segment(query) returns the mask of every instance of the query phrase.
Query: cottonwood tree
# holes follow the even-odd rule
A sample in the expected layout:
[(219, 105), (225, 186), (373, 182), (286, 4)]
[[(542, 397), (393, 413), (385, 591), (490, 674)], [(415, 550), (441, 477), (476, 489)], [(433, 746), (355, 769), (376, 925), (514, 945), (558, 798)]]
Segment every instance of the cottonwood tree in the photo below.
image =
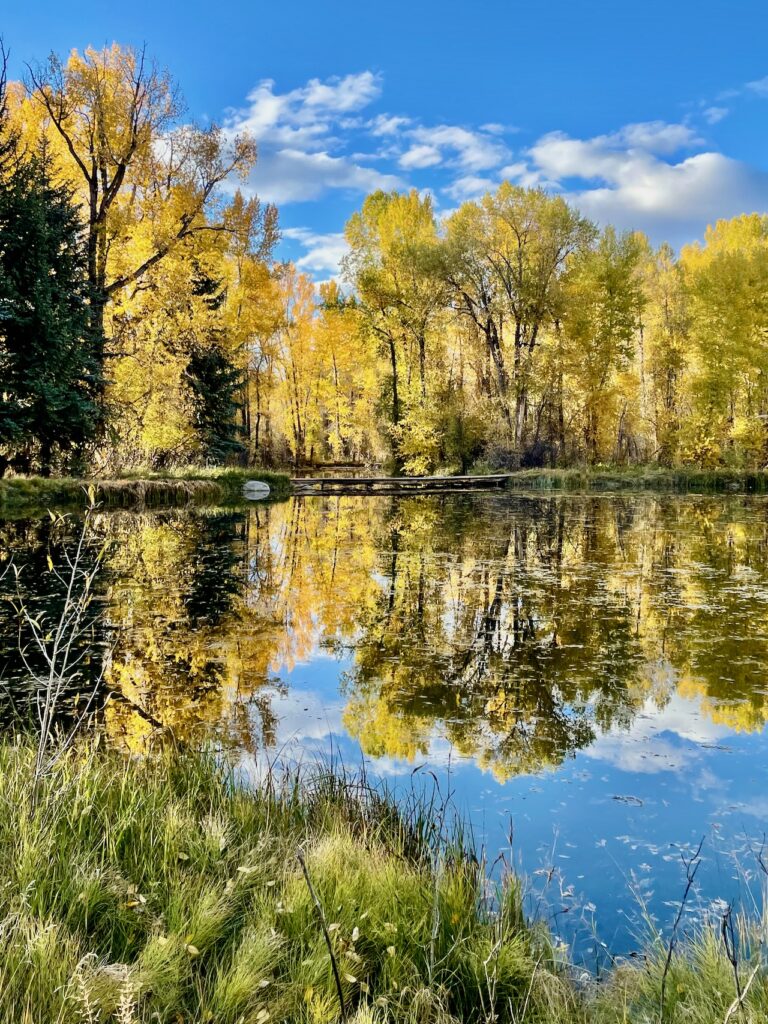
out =
[(246, 172), (255, 160), (255, 145), (248, 137), (231, 138), (216, 124), (205, 129), (177, 122), (183, 109), (176, 84), (144, 51), (116, 45), (100, 50), (74, 51), (65, 64), (53, 54), (45, 66), (28, 69), (28, 101), (42, 112), (44, 126), (60, 141), (63, 158), (84, 199), (87, 230), (87, 273), (92, 296), (91, 326), (95, 337), (103, 335), (105, 307), (128, 286), (134, 285), (172, 250), (199, 233), (226, 230), (224, 218), (214, 217), (217, 188), (234, 172)]
[(494, 194), (487, 194), (476, 203), (467, 203), (449, 219), (447, 229), (449, 245), (448, 279), (453, 288), (458, 311), (470, 317), (484, 336), (495, 368), (498, 391), (504, 415), (511, 428), (513, 448), (519, 454), (523, 445), (535, 351), (544, 332), (559, 315), (561, 296), (560, 281), (568, 256), (593, 243), (596, 227), (563, 200), (540, 189), (527, 189), (504, 182)]
[(750, 214), (719, 222), (706, 230), (704, 243), (685, 247), (680, 254), (690, 311), (690, 369), (688, 388), (693, 412), (685, 440), (689, 454), (697, 461), (713, 464), (739, 452), (753, 466), (764, 464), (766, 456), (766, 420), (768, 408), (768, 215)]
[[(602, 233), (596, 246), (580, 252), (569, 269), (564, 285), (563, 321), (568, 379), (580, 402), (586, 452), (591, 463), (597, 462), (603, 454), (620, 455), (627, 401), (621, 387), (627, 384), (635, 353), (635, 344), (644, 302), (640, 272), (640, 264), (643, 248), (641, 239), (630, 233), (619, 235), (609, 226)], [(608, 448), (601, 444), (604, 423), (612, 413), (617, 431)], [(623, 413), (617, 413), (615, 407), (625, 399)]]
[(344, 272), (358, 295), (364, 324), (385, 351), (390, 370), (391, 433), (398, 461), (425, 462), (417, 453), (434, 444), (433, 406), (429, 400), (438, 397), (442, 357), (438, 325), (445, 320), (447, 295), (442, 268), (442, 256), (431, 199), (412, 190), (407, 194), (376, 192), (367, 197), (360, 212), (352, 215), (344, 230), (350, 251), (344, 262)]

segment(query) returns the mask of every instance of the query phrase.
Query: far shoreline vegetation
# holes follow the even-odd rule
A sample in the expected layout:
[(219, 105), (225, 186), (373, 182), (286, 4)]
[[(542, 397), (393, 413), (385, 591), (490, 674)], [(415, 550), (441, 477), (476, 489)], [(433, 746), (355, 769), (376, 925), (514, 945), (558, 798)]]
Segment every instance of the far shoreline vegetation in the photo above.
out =
[(211, 468), (187, 468), (163, 474), (148, 472), (128, 474), (118, 478), (12, 476), (0, 479), (0, 515), (45, 509), (83, 508), (95, 503), (104, 507), (152, 507), (194, 504), (223, 505), (240, 504), (243, 500), (243, 487), (248, 480), (262, 481), (270, 487), (270, 500), (286, 499), (292, 493), (288, 474), (266, 470), (248, 470), (229, 467)]
[[(0, 479), (0, 515), (38, 514), (47, 509), (56, 510), (86, 508), (94, 503), (104, 508), (163, 507), (194, 505), (219, 506), (243, 505), (243, 487), (248, 480), (264, 482), (270, 487), (269, 501), (284, 500), (292, 496), (291, 471), (283, 471), (229, 467), (180, 467), (172, 472), (137, 471), (119, 478), (11, 476)], [(547, 493), (600, 493), (645, 491), (674, 494), (768, 494), (768, 471), (741, 471), (722, 468), (707, 470), (691, 468), (666, 469), (658, 466), (611, 467), (584, 467), (563, 469), (536, 469), (509, 471), (505, 490)], [(469, 471), (481, 477), (491, 471), (481, 465)], [(303, 467), (304, 473), (312, 473), (312, 467)]]
[(278, 257), (279, 211), (242, 186), (257, 161), (257, 139), (234, 138), (219, 125), (198, 126), (183, 117), (178, 85), (147, 53), (115, 44), (30, 67), (25, 82), (9, 82), (0, 63), (0, 475), (117, 479), (148, 469), (162, 476), (191, 465), (270, 469), (317, 464), (391, 465), (395, 474), (426, 475), (445, 472), (595, 469), (605, 466), (662, 468), (682, 480), (690, 471), (759, 474), (768, 463), (768, 309), (768, 215), (745, 214), (708, 226), (703, 239), (676, 251), (635, 232), (595, 224), (557, 194), (507, 181), (443, 217), (419, 192), (372, 192), (343, 229), (347, 252), (336, 278), (319, 284)]

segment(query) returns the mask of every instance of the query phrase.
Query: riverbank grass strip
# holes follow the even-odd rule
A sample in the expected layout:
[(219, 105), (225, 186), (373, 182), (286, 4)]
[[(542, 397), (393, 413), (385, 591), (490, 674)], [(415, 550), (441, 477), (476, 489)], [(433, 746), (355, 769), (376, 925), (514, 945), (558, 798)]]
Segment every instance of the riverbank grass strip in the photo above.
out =
[(689, 468), (667, 469), (655, 466), (641, 467), (544, 469), (519, 470), (511, 474), (506, 487), (514, 489), (569, 491), (602, 491), (643, 490), (678, 493), (768, 493), (768, 472), (763, 470), (747, 471), (719, 468), (708, 470)]
[(166, 474), (149, 473), (124, 476), (118, 479), (54, 478), (16, 476), (0, 479), (0, 514), (45, 508), (55, 509), (85, 507), (93, 500), (106, 507), (154, 507), (193, 504), (240, 504), (243, 499), (243, 485), (251, 479), (269, 484), (271, 499), (283, 499), (291, 494), (290, 477), (286, 474), (262, 470), (220, 469), (172, 471)]

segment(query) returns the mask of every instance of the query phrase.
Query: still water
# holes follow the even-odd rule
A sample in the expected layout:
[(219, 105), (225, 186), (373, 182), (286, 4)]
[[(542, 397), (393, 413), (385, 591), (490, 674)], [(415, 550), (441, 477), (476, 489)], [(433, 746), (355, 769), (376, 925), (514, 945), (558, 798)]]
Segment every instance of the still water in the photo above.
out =
[[(768, 813), (768, 752), (764, 732), (768, 709), (768, 501), (762, 498), (595, 495), (532, 496), (493, 493), (463, 496), (306, 498), (227, 511), (104, 512), (96, 517), (92, 546), (108, 545), (86, 636), (78, 690), (86, 691), (110, 652), (101, 688), (111, 694), (98, 726), (118, 745), (139, 752), (159, 733), (172, 732), (181, 742), (215, 741), (235, 749), (247, 767), (265, 755), (306, 759), (333, 752), (404, 789), (436, 778), (493, 860), (501, 853), (529, 876), (534, 908), (547, 917), (557, 933), (586, 952), (597, 938), (616, 954), (633, 949), (643, 906), (663, 926), (683, 888), (681, 856), (706, 838), (695, 907), (749, 894)], [(67, 542), (46, 518), (0, 522), (0, 566), (13, 560), (26, 606), (56, 616), (62, 598), (46, 569), (49, 552), (57, 563)], [(18, 619), (11, 600), (0, 602), (0, 715), (9, 728), (29, 718), (29, 671), (20, 658)], [(15, 574), (7, 572), (0, 585), (8, 597), (16, 593)]]

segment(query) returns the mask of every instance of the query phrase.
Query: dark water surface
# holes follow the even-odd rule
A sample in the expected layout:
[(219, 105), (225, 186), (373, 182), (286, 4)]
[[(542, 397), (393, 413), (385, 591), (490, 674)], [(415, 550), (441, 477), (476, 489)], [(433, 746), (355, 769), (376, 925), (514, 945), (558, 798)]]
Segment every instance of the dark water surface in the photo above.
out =
[[(93, 545), (108, 544), (90, 628), (82, 640), (82, 692), (99, 676), (105, 651), (113, 651), (101, 689), (112, 693), (100, 725), (115, 743), (140, 752), (160, 729), (192, 743), (213, 736), (256, 765), (265, 751), (291, 758), (335, 751), (353, 766), (364, 755), (373, 773), (406, 787), (432, 770), (493, 858), (502, 852), (528, 874), (557, 933), (588, 950), (592, 927), (615, 953), (633, 948), (642, 905), (664, 925), (684, 887), (680, 856), (706, 838), (697, 905), (748, 894), (768, 813), (768, 753), (763, 728), (768, 714), (768, 501), (762, 498), (625, 495), (534, 497), (512, 493), (467, 496), (307, 498), (228, 511), (105, 512), (96, 516)], [(48, 553), (60, 564), (63, 540), (48, 518), (0, 522), (0, 565), (14, 561), (27, 607), (56, 615), (62, 599), (46, 569)], [(9, 728), (29, 717), (30, 676), (20, 657), (17, 613), (8, 600), (0, 602), (0, 715)], [(13, 572), (0, 582), (7, 597), (17, 590)]]

